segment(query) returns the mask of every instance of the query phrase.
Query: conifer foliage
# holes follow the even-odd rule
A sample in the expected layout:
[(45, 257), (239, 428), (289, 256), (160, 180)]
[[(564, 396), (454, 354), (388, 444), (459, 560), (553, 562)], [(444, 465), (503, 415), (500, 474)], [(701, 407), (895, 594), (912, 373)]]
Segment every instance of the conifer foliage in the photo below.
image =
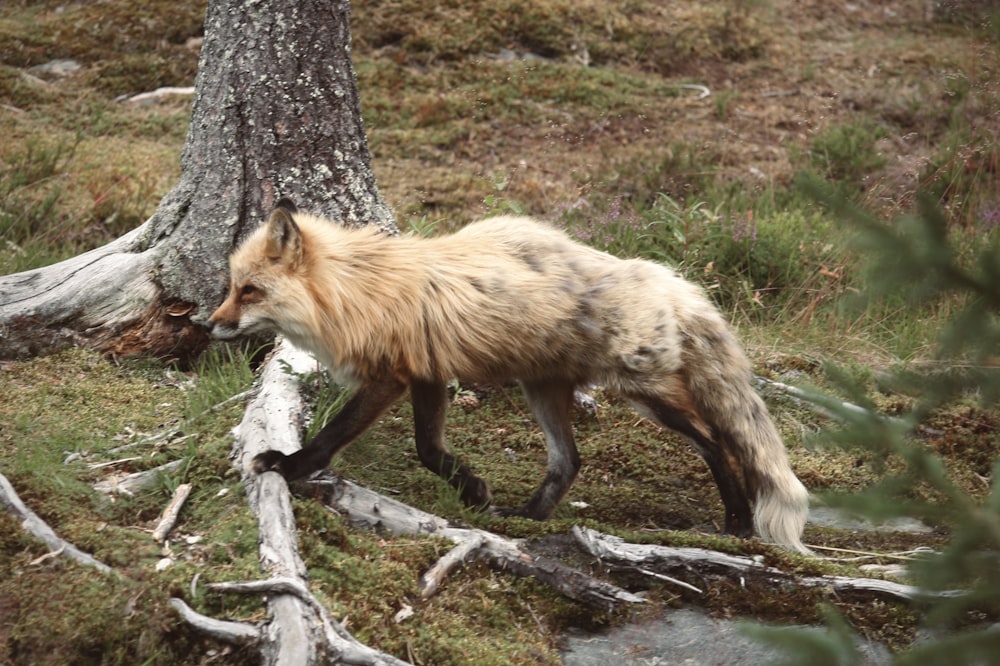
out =
[[(856, 233), (856, 241), (866, 257), (869, 276), (863, 298), (869, 303), (893, 299), (915, 309), (949, 307), (952, 313), (935, 344), (937, 362), (890, 372), (892, 389), (912, 397), (912, 408), (891, 418), (879, 415), (858, 380), (842, 369), (829, 367), (829, 376), (853, 402), (866, 406), (866, 410), (847, 410), (842, 400), (815, 392), (813, 400), (839, 417), (839, 424), (821, 437), (838, 445), (865, 448), (884, 468), (883, 480), (861, 493), (828, 497), (828, 502), (877, 521), (900, 517), (917, 518), (949, 532), (948, 546), (909, 565), (910, 581), (927, 594), (919, 607), (923, 615), (922, 638), (892, 658), (898, 664), (988, 664), (1000, 661), (1000, 454), (994, 450), (981, 477), (989, 492), (977, 498), (950, 479), (946, 459), (934, 451), (924, 424), (930, 416), (964, 401), (987, 413), (996, 413), (1000, 402), (1000, 247), (996, 233), (979, 234), (978, 247), (960, 246), (940, 207), (927, 197), (919, 198), (913, 212), (887, 224), (816, 181), (804, 186)], [(826, 632), (752, 629), (753, 634), (784, 649), (791, 663), (830, 664), (863, 663), (854, 636), (843, 619), (829, 609)]]

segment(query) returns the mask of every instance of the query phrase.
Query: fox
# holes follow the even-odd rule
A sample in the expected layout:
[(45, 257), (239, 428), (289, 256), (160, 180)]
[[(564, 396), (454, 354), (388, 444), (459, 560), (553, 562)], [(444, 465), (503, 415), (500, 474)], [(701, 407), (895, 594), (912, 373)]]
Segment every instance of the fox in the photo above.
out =
[[(354, 389), (345, 405), (306, 446), (290, 455), (271, 449), (251, 461), (253, 473), (278, 472), (291, 482), (321, 470), (409, 389), (418, 460), (456, 489), (465, 505), (540, 520), (548, 518), (570, 488), (582, 464), (571, 427), (575, 391), (598, 386), (625, 399), (644, 417), (687, 438), (708, 465), (724, 504), (724, 532), (742, 538), (758, 537), (789, 550), (810, 553), (800, 540), (808, 512), (808, 492), (791, 468), (786, 449), (765, 404), (753, 387), (751, 365), (729, 324), (700, 288), (665, 265), (646, 260), (620, 258), (580, 243), (558, 228), (526, 216), (500, 216), (470, 223), (454, 233), (439, 236), (391, 235), (372, 226), (348, 227), (300, 210), (287, 198), (230, 255), (229, 293), (207, 321), (213, 336), (225, 340), (252, 333), (276, 333), (315, 356), (337, 381)], [(544, 479), (520, 508), (494, 508), (491, 487), (449, 449), (444, 434), (450, 380), (474, 383), (517, 382), (546, 439), (547, 459)]]

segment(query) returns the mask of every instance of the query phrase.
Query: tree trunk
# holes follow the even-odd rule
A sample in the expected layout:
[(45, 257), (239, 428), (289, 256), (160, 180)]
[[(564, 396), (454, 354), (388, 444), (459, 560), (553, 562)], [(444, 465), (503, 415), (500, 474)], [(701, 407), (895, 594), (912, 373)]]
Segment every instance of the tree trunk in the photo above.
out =
[(350, 55), (349, 2), (345, 0), (210, 0), (191, 123), (181, 160), (182, 176), (147, 223), (110, 244), (52, 266), (0, 278), (0, 358), (26, 357), (71, 344), (85, 345), (113, 355), (149, 354), (181, 360), (199, 352), (208, 341), (201, 326), (226, 290), (227, 258), (233, 247), (266, 216), (277, 198), (290, 197), (307, 210), (353, 225), (372, 223), (394, 231), (392, 213), (377, 191), (361, 116), (356, 79)]

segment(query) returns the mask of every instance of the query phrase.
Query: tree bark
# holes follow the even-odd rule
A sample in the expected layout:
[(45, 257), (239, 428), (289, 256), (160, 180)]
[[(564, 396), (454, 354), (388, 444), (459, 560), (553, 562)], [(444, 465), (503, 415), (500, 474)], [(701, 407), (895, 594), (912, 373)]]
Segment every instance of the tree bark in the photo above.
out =
[(191, 122), (181, 160), (182, 175), (149, 220), (132, 232), (107, 245), (52, 266), (0, 278), (0, 358), (28, 357), (74, 343), (116, 355), (152, 354), (159, 357), (184, 359), (200, 352), (209, 340), (201, 327), (226, 289), (228, 256), (235, 245), (262, 221), (278, 197), (290, 197), (305, 209), (352, 226), (371, 223), (395, 231), (392, 213), (377, 191), (361, 115), (356, 79), (350, 55), (349, 8), (348, 0), (210, 0), (208, 8)]

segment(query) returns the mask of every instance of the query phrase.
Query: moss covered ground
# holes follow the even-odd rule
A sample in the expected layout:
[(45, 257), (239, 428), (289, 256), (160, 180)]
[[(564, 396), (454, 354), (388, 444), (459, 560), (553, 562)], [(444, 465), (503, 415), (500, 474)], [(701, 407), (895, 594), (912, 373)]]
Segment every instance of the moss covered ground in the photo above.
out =
[[(376, 175), (402, 229), (437, 234), (491, 212), (523, 212), (555, 221), (603, 250), (669, 261), (706, 288), (738, 328), (759, 375), (832, 389), (822, 363), (840, 362), (862, 381), (864, 396), (887, 415), (907, 410), (913, 399), (884, 384), (885, 370), (935, 364), (936, 332), (958, 305), (953, 299), (912, 309), (903, 300), (854, 304), (868, 277), (844, 229), (793, 186), (797, 173), (825, 178), (886, 219), (908, 208), (918, 187), (934, 193), (962, 254), (993, 241), (999, 224), (997, 26), (990, 16), (929, 10), (925, 2), (874, 4), (628, 1), (382, 2), (353, 2), (354, 55)], [(34, 510), (63, 536), (121, 572), (112, 579), (52, 557), (6, 514), (0, 515), (0, 664), (246, 663), (249, 656), (191, 633), (167, 605), (173, 595), (214, 616), (263, 621), (260, 600), (208, 594), (200, 583), (258, 577), (257, 531), (229, 458), (229, 431), (242, 415), (240, 400), (208, 410), (250, 386), (249, 352), (214, 350), (200, 366), (183, 370), (141, 360), (102, 359), (80, 349), (30, 361), (0, 363), (0, 468)], [(203, 2), (14, 2), (0, 6), (0, 271), (13, 272), (57, 260), (110, 240), (144, 220), (176, 179), (190, 101), (178, 97), (150, 106), (125, 105), (116, 99), (166, 85), (193, 85)], [(305, 497), (295, 505), (313, 590), (359, 639), (419, 664), (557, 664), (560, 633), (569, 625), (593, 628), (628, 619), (596, 613), (533, 582), (475, 565), (458, 572), (431, 601), (418, 601), (417, 578), (447, 547), (438, 541), (366, 534)], [(419, 466), (412, 444), (408, 404), (399, 403), (334, 463), (334, 471), (426, 510), (514, 537), (541, 538), (583, 524), (636, 540), (755, 553), (793, 570), (858, 574), (856, 563), (815, 563), (717, 534), (722, 507), (706, 467), (681, 439), (659, 430), (598, 389), (599, 413), (574, 416), (584, 469), (553, 520), (537, 523), (465, 511), (445, 484)], [(522, 502), (541, 477), (545, 446), (515, 387), (463, 387), (477, 396), (449, 413), (449, 441), (492, 484), (501, 505)], [(837, 597), (823, 590), (777, 592), (719, 584), (700, 597), (647, 581), (648, 613), (671, 604), (696, 604), (719, 616), (819, 622), (823, 604), (834, 604), (863, 635), (904, 647), (921, 624), (920, 610), (896, 603)], [(820, 444), (829, 420), (778, 394), (767, 399), (787, 444), (793, 465), (810, 490), (858, 492), (900, 462)], [(970, 399), (935, 413), (918, 433), (920, 443), (944, 456), (950, 477), (973, 498), (985, 498), (998, 445), (998, 413)], [(808, 527), (807, 543), (850, 551), (892, 553), (945, 543), (948, 525), (920, 535)], [(177, 460), (183, 463), (143, 494), (108, 497), (91, 488), (100, 479)], [(167, 552), (148, 534), (175, 486), (185, 481), (195, 486)], [(35, 67), (70, 58), (81, 68), (64, 78)], [(912, 497), (934, 501), (934, 492), (916, 485)], [(415, 614), (398, 624), (393, 617), (406, 604)]]

